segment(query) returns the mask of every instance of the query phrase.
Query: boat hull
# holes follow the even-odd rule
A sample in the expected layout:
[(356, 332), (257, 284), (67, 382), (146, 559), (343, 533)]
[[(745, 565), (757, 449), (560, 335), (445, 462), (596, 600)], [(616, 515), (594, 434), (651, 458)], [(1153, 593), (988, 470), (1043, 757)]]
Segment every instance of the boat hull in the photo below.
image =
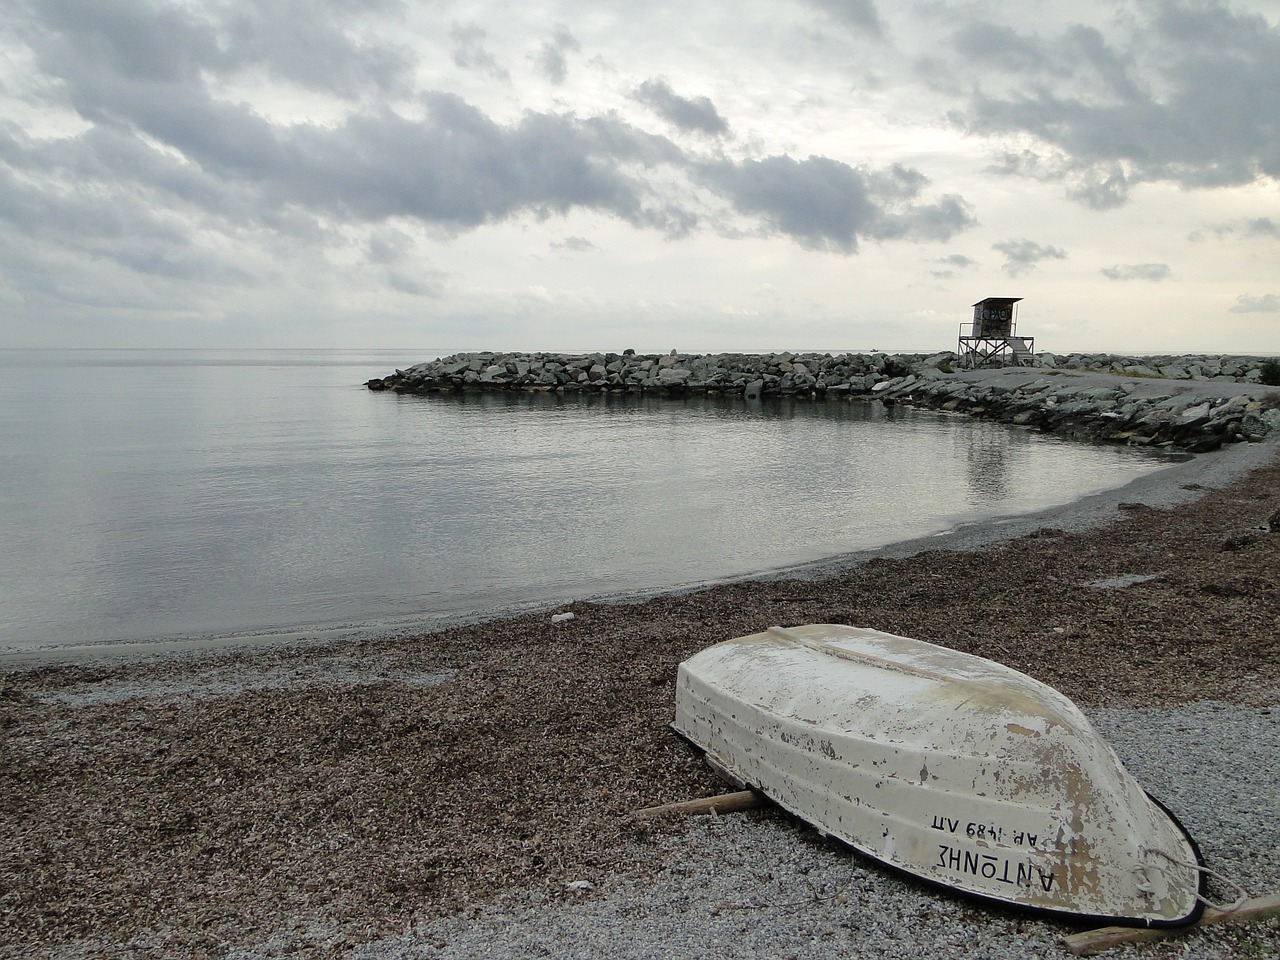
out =
[(1168, 813), (1148, 797), (1075, 705), (1059, 692), (1001, 664), (908, 638), (838, 624), (776, 629), (719, 644), (689, 659), (679, 669), (674, 728), (707, 753), (708, 760), (814, 826), (880, 861), (934, 883), (1008, 905), (1077, 918), (1147, 926), (1180, 926), (1196, 921), (1201, 911), (1199, 854), (1193, 841)]

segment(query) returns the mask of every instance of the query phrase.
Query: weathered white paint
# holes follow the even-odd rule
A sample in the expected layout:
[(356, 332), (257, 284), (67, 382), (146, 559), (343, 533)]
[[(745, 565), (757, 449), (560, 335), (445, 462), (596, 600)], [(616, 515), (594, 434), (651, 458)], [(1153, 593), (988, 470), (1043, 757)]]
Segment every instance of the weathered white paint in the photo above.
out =
[(675, 728), (736, 777), (818, 828), (891, 865), (934, 882), (1005, 903), (1117, 922), (1174, 926), (1199, 915), (1197, 853), (1189, 838), (1158, 805), (1152, 802), (1075, 705), (1058, 691), (1001, 664), (908, 638), (843, 625), (810, 625), (755, 634), (716, 645), (683, 662), (678, 675)]

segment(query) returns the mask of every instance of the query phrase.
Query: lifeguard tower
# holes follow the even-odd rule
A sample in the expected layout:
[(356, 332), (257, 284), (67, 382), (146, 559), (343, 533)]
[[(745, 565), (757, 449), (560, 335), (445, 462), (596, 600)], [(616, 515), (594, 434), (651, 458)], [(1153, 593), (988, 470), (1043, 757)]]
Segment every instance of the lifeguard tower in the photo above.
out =
[(1031, 366), (1036, 364), (1034, 352), (1034, 338), (1018, 336), (1016, 332), (1016, 304), (1023, 298), (987, 298), (974, 304), (973, 322), (961, 324), (957, 351), (968, 368), (997, 367), (1010, 365)]

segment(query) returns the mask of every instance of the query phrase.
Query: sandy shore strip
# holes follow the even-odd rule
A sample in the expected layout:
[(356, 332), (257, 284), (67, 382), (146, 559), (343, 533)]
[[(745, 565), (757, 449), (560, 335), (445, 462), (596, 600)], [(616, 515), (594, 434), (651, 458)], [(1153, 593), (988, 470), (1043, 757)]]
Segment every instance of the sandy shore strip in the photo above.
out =
[[(1063, 925), (992, 910), (888, 874), (775, 811), (639, 826), (627, 817), (633, 809), (722, 790), (692, 750), (669, 731), (676, 664), (705, 645), (779, 624), (840, 621), (914, 636), (999, 660), (1055, 686), (1087, 708), (1143, 783), (1188, 822), (1213, 866), (1259, 895), (1280, 890), (1280, 642), (1280, 447), (1269, 444), (1206, 455), (1072, 508), (894, 548), (825, 569), (625, 603), (573, 603), (574, 620), (552, 623), (548, 611), (446, 629), (430, 635), (64, 666), (5, 668), (0, 693), (0, 957), (185, 956), (513, 957), (517, 956), (920, 957), (1061, 955)], [(1180, 944), (1141, 947), (1142, 957), (1278, 955), (1280, 923), (1203, 930)]]

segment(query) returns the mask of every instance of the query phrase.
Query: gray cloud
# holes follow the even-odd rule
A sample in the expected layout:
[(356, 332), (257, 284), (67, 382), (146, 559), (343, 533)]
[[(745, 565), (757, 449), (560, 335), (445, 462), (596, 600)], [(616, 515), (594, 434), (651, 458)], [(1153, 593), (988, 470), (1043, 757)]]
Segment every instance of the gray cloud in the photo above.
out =
[(398, 18), (403, 5), (397, 0), (375, 0), (369, 4), (341, 0), (253, 0), (236, 6), (226, 25), (225, 46), (247, 60), (268, 65), (275, 75), (309, 89), (320, 90), (355, 99), (371, 89), (385, 93), (407, 93), (415, 56), (405, 47), (361, 39), (357, 33), (362, 19), (371, 16)]
[(373, 264), (397, 264), (410, 253), (414, 245), (413, 238), (403, 231), (393, 228), (376, 229), (371, 235), (368, 244), (368, 258)]
[(1249, 237), (1280, 239), (1280, 224), (1267, 217), (1248, 219), (1243, 226), (1244, 234)]
[[(945, 240), (975, 223), (969, 206), (957, 195), (926, 196), (928, 178), (909, 167), (859, 168), (825, 157), (734, 160), (696, 153), (611, 115), (595, 116), (530, 111), (504, 124), (453, 94), (426, 91), (394, 104), (387, 92), (408, 90), (412, 57), (359, 39), (356, 29), (339, 29), (347, 0), (321, 2), (304, 18), (290, 2), (276, 9), (261, 2), (199, 10), (138, 0), (48, 1), (32, 7), (33, 26), (24, 36), (43, 76), (38, 95), (51, 111), (74, 110), (86, 125), (79, 133), (35, 136), (0, 122), (0, 248), (9, 264), (26, 263), (23, 283), (67, 300), (109, 299), (113, 293), (94, 281), (106, 263), (157, 283), (119, 284), (121, 302), (141, 303), (139, 290), (178, 280), (244, 287), (274, 283), (275, 262), (305, 262), (352, 243), (347, 227), (373, 228), (360, 246), (368, 270), (402, 293), (438, 297), (444, 278), (413, 266), (412, 239), (395, 224), (418, 223), (449, 235), (520, 216), (542, 219), (588, 209), (673, 238), (724, 220), (726, 211), (746, 222), (745, 232), (788, 237), (807, 248), (853, 254), (862, 240)], [(343, 118), (326, 124), (282, 122), (214, 92), (265, 72), (301, 87), (349, 100)], [(663, 81), (650, 81), (640, 95), (679, 127), (714, 133), (728, 128), (709, 99), (679, 97)], [(479, 27), (454, 27), (451, 51), (464, 67), (497, 75)], [(298, 16), (297, 44), (314, 44), (314, 60), (282, 32), (289, 11)], [(21, 252), (35, 240), (58, 267), (43, 268)], [(397, 15), (395, 4), (355, 4), (358, 15)], [(565, 29), (542, 49), (563, 53), (578, 46)], [(560, 249), (589, 250), (589, 241), (570, 237)], [(553, 58), (542, 62), (552, 80), (562, 75)]]
[[(206, 191), (201, 178), (171, 168), (178, 165), (152, 151), (131, 149), (137, 145), (108, 131), (91, 130), (72, 142), (64, 155), (40, 142), (11, 136), (0, 139), (0, 222), (29, 239), (52, 245), (73, 256), (119, 264), (136, 273), (174, 279), (246, 282), (252, 279), (223, 253), (198, 248), (189, 214), (200, 208), (185, 198), (213, 199), (218, 193)], [(153, 162), (140, 168), (155, 179), (153, 187), (141, 189), (128, 181), (112, 182), (115, 164), (131, 164), (149, 152)]]
[(1112, 49), (1100, 32), (1093, 28), (1080, 25), (1069, 26), (1059, 38), (1049, 41), (1037, 35), (1022, 34), (1007, 25), (980, 20), (972, 20), (960, 26), (953, 36), (954, 48), (971, 64), (999, 64), (1001, 71), (1046, 80), (1071, 79), (1085, 74), (1094, 89), (1118, 96), (1139, 96), (1141, 88), (1130, 75), (1134, 65), (1131, 57)]
[[(957, 54), (1001, 65), (990, 81), (979, 69), (966, 107), (952, 117), (971, 132), (989, 136), (1032, 135), (1044, 146), (1035, 154), (1046, 161), (1035, 172), (1065, 180), (1070, 197), (1097, 210), (1123, 205), (1133, 184), (1165, 180), (1190, 188), (1245, 184), (1261, 177), (1280, 178), (1280, 30), (1260, 16), (1239, 13), (1219, 4), (1190, 4), (1169, 0), (1140, 6), (1116, 31), (1117, 41), (1111, 44), (1094, 29), (1076, 26), (1049, 40), (988, 22), (974, 21), (958, 28), (952, 40)], [(928, 77), (957, 64), (934, 60), (920, 67)], [(1009, 172), (1030, 173), (1025, 160)]]
[[(770, 232), (791, 236), (805, 246), (854, 252), (858, 238), (944, 240), (974, 223), (966, 203), (954, 195), (923, 203), (919, 197), (928, 180), (917, 171), (899, 165), (875, 172), (817, 156), (799, 162), (784, 156), (738, 162), (701, 160), (662, 137), (645, 133), (613, 117), (582, 118), (530, 112), (513, 125), (501, 125), (452, 94), (422, 94), (423, 117), (411, 120), (387, 109), (353, 114), (334, 126), (273, 124), (244, 105), (213, 101), (204, 89), (177, 84), (149, 95), (93, 105), (105, 125), (57, 142), (0, 142), (9, 163), (42, 170), (45, 178), (93, 179), (125, 194), (144, 190), (186, 210), (270, 228), (316, 230), (316, 214), (341, 222), (379, 222), (404, 216), (459, 231), (529, 212), (540, 218), (584, 208), (610, 213), (634, 225), (680, 235), (697, 226), (697, 212), (665, 197), (647, 173), (661, 169), (691, 175), (741, 213), (760, 217)], [(8, 210), (10, 216), (34, 223), (60, 220), (55, 211)], [(133, 126), (182, 156), (156, 149), (122, 132)], [(68, 227), (85, 224), (83, 212), (63, 215)]]
[(1266, 217), (1249, 219), (1245, 223), (1245, 235), (1252, 237), (1260, 237), (1276, 239), (1280, 239), (1280, 224)]
[(646, 104), (670, 123), (682, 130), (716, 136), (723, 136), (729, 132), (728, 123), (721, 117), (711, 100), (705, 96), (689, 99), (676, 94), (663, 77), (643, 82), (633, 94), (633, 99)]
[[(532, 113), (504, 126), (451, 94), (423, 95), (423, 116), (412, 120), (387, 110), (355, 114), (334, 126), (272, 124), (246, 107), (213, 101), (201, 90), (178, 86), (165, 106), (144, 99), (100, 106), (103, 123), (73, 137), (45, 140), (0, 136), (0, 222), (89, 258), (112, 260), (135, 272), (255, 281), (207, 240), (216, 232), (234, 238), (249, 230), (272, 236), (277, 249), (295, 241), (318, 250), (336, 241), (342, 224), (381, 224), (399, 217), (456, 232), (525, 214), (543, 218), (582, 208), (608, 213), (636, 226), (680, 237), (698, 227), (701, 214), (681, 199), (680, 180), (691, 178), (742, 216), (757, 220), (756, 232), (790, 237), (805, 247), (853, 253), (860, 239), (945, 240), (974, 222), (966, 204), (956, 196), (922, 200), (926, 178), (909, 168), (866, 171), (826, 158), (705, 161), (613, 117), (588, 118)], [(368, 247), (370, 261), (386, 265), (393, 289), (438, 296), (440, 282), (413, 276), (399, 262), (405, 235), (386, 231), (375, 234)], [(127, 132), (144, 130), (161, 148)], [(20, 182), (9, 170), (24, 170)]]
[(353, 116), (336, 129), (308, 127), (289, 132), (282, 149), (293, 161), (279, 176), (273, 162), (277, 150), (269, 150), (260, 174), (266, 176), (265, 190), (278, 201), (322, 208), (347, 219), (374, 220), (403, 215), (464, 230), (529, 211), (542, 218), (580, 207), (606, 211), (637, 225), (658, 226), (664, 215), (646, 203), (651, 198), (643, 180), (624, 171), (629, 164), (645, 167), (682, 163), (683, 156), (671, 143), (613, 119), (578, 120), (553, 114), (527, 114), (514, 126), (501, 126), (454, 95), (436, 93), (422, 96), (425, 117), (413, 121), (387, 111)]
[(454, 43), (452, 58), (455, 65), (463, 69), (480, 71), (504, 82), (510, 80), (510, 73), (499, 64), (496, 58), (484, 45), (486, 34), (484, 30), (474, 23), (464, 24), (455, 24), (450, 34)]
[(179, 7), (139, 0), (89, 0), (41, 0), (35, 10), (33, 45), (46, 72), (68, 79), (82, 96), (93, 80), (112, 79), (106, 95), (141, 94), (144, 87), (199, 83), (200, 75), (227, 76), (250, 67), (259, 67), (277, 79), (350, 99), (371, 91), (404, 93), (415, 59), (407, 49), (361, 40), (354, 34), (365, 16), (398, 15), (399, 3), (379, 2), (357, 5), (340, 0), (255, 0), (223, 10), (221, 21)]
[(580, 236), (570, 236), (561, 241), (551, 243), (551, 250), (562, 250), (570, 252), (590, 252), (599, 250), (598, 246), (588, 239)]
[(1106, 268), (1101, 268), (1101, 273), (1109, 279), (1120, 281), (1140, 280), (1144, 281), (1157, 282), (1167, 279), (1171, 276), (1171, 269), (1167, 264), (1159, 263), (1144, 263), (1142, 264), (1116, 265)]
[(938, 258), (935, 262), (941, 265), (940, 269), (931, 270), (931, 275), (939, 279), (949, 279), (955, 277), (958, 271), (967, 269), (977, 266), (977, 261), (967, 256), (960, 254), (952, 254), (942, 258)]
[(878, 13), (874, 0), (808, 0), (809, 4), (829, 15), (833, 20), (862, 32), (878, 37), (883, 34), (883, 25)]
[(993, 244), (993, 248), (1004, 256), (1006, 261), (1003, 266), (1004, 271), (1009, 275), (1014, 277), (1022, 275), (1036, 268), (1041, 261), (1053, 259), (1067, 259), (1067, 253), (1058, 247), (1042, 245), (1027, 239), (1016, 239)]
[(437, 299), (444, 295), (445, 288), (444, 277), (437, 271), (408, 272), (401, 267), (387, 271), (387, 285), (398, 292), (413, 296)]
[(1220, 234), (1234, 234), (1241, 237), (1268, 239), (1280, 239), (1280, 224), (1278, 224), (1268, 216), (1257, 216), (1246, 220), (1237, 220), (1233, 223), (1227, 224), (1216, 230)]
[(414, 262), (415, 241), (407, 232), (394, 227), (380, 227), (371, 231), (367, 246), (367, 258), (370, 264), (383, 268), (386, 285), (395, 291), (413, 296), (438, 298), (443, 295), (446, 276), (436, 269), (423, 266), (421, 262)]
[(566, 53), (580, 51), (580, 45), (567, 28), (562, 25), (556, 27), (551, 39), (544, 42), (532, 59), (549, 80), (556, 85), (562, 84), (567, 79), (568, 65)]
[(861, 238), (884, 240), (893, 239), (944, 240), (975, 223), (967, 204), (959, 197), (945, 195), (932, 204), (915, 204), (925, 178), (916, 171), (896, 166), (886, 171), (873, 172), (854, 168), (829, 158), (812, 156), (802, 162), (782, 155), (733, 164), (726, 161), (703, 165), (701, 181), (729, 200), (737, 212), (760, 217), (769, 231), (791, 236), (806, 248), (854, 253)]
[(1122, 206), (1129, 200), (1129, 182), (1121, 165), (1117, 164), (1109, 165), (1099, 164), (1084, 169), (1080, 174), (1069, 179), (1067, 194), (1070, 198), (1083, 205), (1095, 210), (1107, 210)]
[(1130, 182), (1122, 164), (1106, 164), (1080, 165), (1063, 153), (1045, 155), (1025, 150), (1017, 153), (1003, 151), (988, 168), (989, 172), (1002, 176), (1018, 176), (1043, 182), (1065, 184), (1068, 198), (1094, 210), (1108, 210), (1123, 206), (1130, 197)]
[(1236, 305), (1230, 308), (1230, 312), (1237, 313), (1280, 313), (1280, 296), (1273, 294), (1267, 294), (1259, 296), (1245, 294), (1238, 297)]
[[(1280, 239), (1280, 225), (1267, 216), (1257, 218), (1248, 218), (1227, 223), (1211, 228), (1211, 232), (1218, 237), (1226, 237), (1237, 236), (1249, 239)], [(1197, 241), (1203, 239), (1204, 231), (1196, 231), (1190, 238)]]

